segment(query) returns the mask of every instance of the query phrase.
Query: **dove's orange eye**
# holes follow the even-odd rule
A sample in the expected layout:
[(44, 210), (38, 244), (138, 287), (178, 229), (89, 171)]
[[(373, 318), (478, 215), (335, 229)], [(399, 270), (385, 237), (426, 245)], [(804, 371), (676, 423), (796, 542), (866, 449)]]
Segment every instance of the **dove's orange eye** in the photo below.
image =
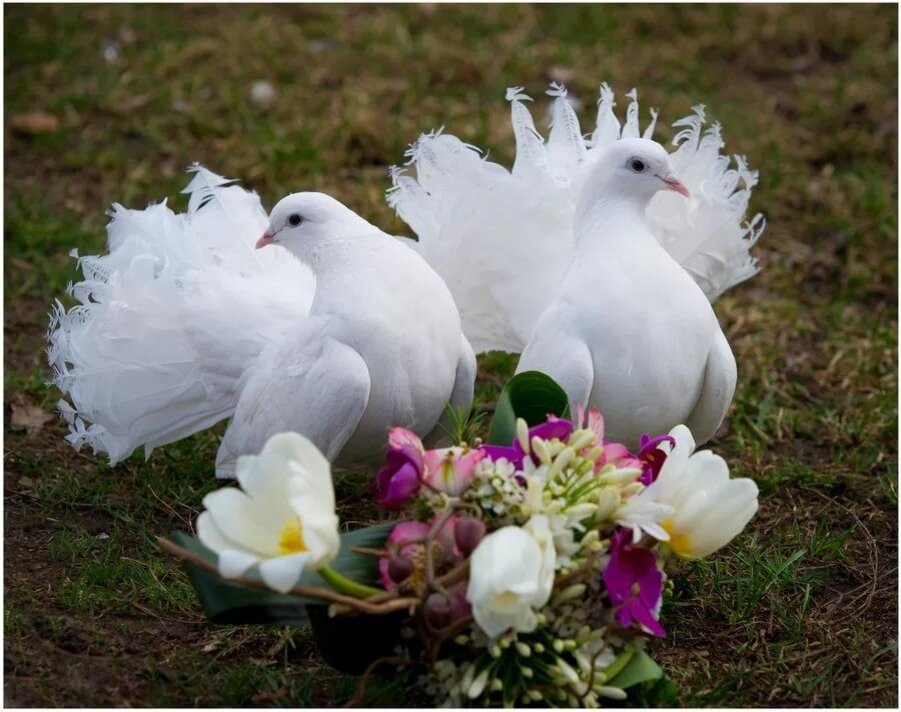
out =
[(292, 226), (298, 226), (302, 221), (302, 217), (298, 214), (293, 214), (288, 217), (288, 224)]
[(643, 172), (645, 169), (645, 164), (642, 160), (635, 158), (629, 160), (629, 165), (630, 169), (637, 173)]

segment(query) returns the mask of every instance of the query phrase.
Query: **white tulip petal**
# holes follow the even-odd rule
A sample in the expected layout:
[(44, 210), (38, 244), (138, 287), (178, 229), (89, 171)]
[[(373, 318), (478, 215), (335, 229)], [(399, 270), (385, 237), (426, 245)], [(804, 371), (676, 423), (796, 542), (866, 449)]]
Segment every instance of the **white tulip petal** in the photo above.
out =
[(698, 483), (705, 487), (711, 488), (715, 486), (729, 481), (729, 467), (723, 458), (707, 450), (693, 454), (686, 465)]
[[(533, 631), (538, 622), (532, 607), (541, 607), (547, 602), (553, 585), (555, 553), (552, 534), (546, 516), (534, 517), (524, 528), (508, 526), (494, 532), (485, 537), (473, 553), (470, 560), (470, 578), (466, 595), (472, 606), (474, 619), (487, 634), (493, 638), (509, 628), (522, 632)], [(533, 530), (538, 539), (532, 536)]]
[(292, 589), (300, 577), (304, 567), (311, 556), (306, 552), (267, 559), (259, 564), (259, 569), (261, 577), (267, 586), (280, 593), (286, 593)]
[(265, 517), (256, 507), (250, 497), (236, 488), (230, 487), (212, 492), (204, 498), (203, 504), (212, 517), (219, 531), (245, 548), (262, 556), (278, 555), (278, 533), (282, 525), (281, 521), (276, 523), (268, 512)]
[(244, 551), (232, 549), (228, 549), (219, 552), (218, 563), (219, 574), (225, 578), (234, 578), (242, 576), (246, 571), (260, 561), (259, 557)]
[(340, 549), (340, 537), (338, 529), (339, 523), (338, 517), (332, 513), (318, 513), (307, 515), (300, 515), (303, 529), (303, 541), (306, 548), (311, 557), (313, 566), (323, 565), (337, 556)]
[(260, 476), (261, 472), (257, 465), (259, 458), (257, 455), (242, 455), (238, 457), (236, 465), (236, 477), (241, 488), (248, 496), (253, 497), (257, 495), (264, 485)]
[(228, 539), (218, 528), (209, 512), (205, 511), (198, 516), (195, 526), (196, 532), (199, 539), (204, 546), (215, 553), (228, 549), (240, 548), (237, 543)]

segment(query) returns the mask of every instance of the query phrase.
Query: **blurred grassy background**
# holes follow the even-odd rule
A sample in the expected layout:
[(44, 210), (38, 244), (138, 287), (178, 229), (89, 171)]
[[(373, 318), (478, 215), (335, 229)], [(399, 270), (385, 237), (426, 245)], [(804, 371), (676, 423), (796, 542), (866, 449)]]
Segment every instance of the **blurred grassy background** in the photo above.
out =
[[(349, 698), (354, 682), (321, 667), (304, 632), (212, 627), (203, 621), (186, 580), (155, 547), (154, 536), (189, 526), (211, 481), (216, 434), (205, 434), (110, 470), (98, 458), (65, 448), (41, 352), (49, 305), (75, 276), (71, 247), (86, 255), (104, 248), (104, 209), (114, 200), (135, 208), (166, 197), (180, 208), (185, 167), (195, 160), (258, 191), (268, 206), (290, 190), (328, 191), (386, 230), (406, 231), (383, 202), (388, 168), (419, 133), (441, 125), (509, 164), (513, 148), (504, 88), (522, 84), (537, 100), (549, 80), (562, 80), (582, 103), (583, 126), (593, 120), (597, 84), (608, 80), (620, 95), (637, 85), (643, 107), (658, 106), (667, 125), (701, 101), (724, 126), (728, 151), (746, 154), (762, 175), (751, 209), (764, 211), (771, 225), (757, 249), (764, 271), (715, 305), (739, 360), (739, 388), (727, 428), (712, 446), (762, 487), (761, 513), (747, 534), (710, 562), (686, 566), (664, 613), (670, 637), (654, 645), (655, 654), (679, 686), (678, 703), (692, 705), (897, 705), (897, 10), (890, 6), (222, 6), (5, 6), (5, 564), (5, 690), (7, 705), (50, 706), (335, 704)], [(495, 355), (481, 360), (479, 407), (488, 409), (513, 360)], [(337, 492), (344, 517), (367, 520), (364, 481), (349, 479)]]

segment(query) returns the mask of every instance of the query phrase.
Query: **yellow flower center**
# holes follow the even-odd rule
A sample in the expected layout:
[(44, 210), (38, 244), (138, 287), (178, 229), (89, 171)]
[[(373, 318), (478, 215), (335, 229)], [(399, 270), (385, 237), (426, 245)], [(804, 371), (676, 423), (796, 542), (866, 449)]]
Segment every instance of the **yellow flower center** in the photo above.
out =
[(298, 516), (286, 522), (281, 533), (279, 543), (279, 550), (282, 555), (294, 554), (308, 551), (303, 539), (302, 525)]
[(687, 533), (681, 532), (674, 532), (674, 523), (672, 519), (667, 519), (660, 522), (660, 526), (670, 534), (670, 540), (666, 543), (672, 551), (678, 555), (685, 557), (691, 557), (693, 550), (693, 544), (691, 538)]

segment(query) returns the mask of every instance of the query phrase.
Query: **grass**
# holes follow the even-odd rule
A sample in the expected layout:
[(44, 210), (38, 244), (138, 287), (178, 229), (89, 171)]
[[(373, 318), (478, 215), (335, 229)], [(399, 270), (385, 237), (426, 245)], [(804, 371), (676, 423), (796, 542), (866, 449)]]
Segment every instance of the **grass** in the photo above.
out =
[[(739, 388), (726, 426), (711, 446), (727, 458), (736, 475), (753, 477), (762, 488), (761, 512), (746, 534), (710, 561), (685, 565), (664, 613), (669, 634), (653, 651), (676, 684), (673, 703), (703, 706), (897, 706), (897, 17), (889, 6), (289, 6), (30, 6), (5, 7), (5, 453), (5, 701), (19, 706), (339, 705), (353, 694), (353, 680), (321, 666), (305, 633), (252, 627), (218, 628), (202, 620), (185, 578), (155, 547), (154, 536), (189, 526), (214, 482), (210, 475), (219, 430), (109, 468), (96, 457), (67, 449), (58, 420), (29, 435), (11, 426), (9, 404), (15, 397), (51, 411), (58, 396), (48, 387), (41, 351), (48, 307), (75, 275), (71, 247), (87, 255), (104, 247), (104, 210), (113, 200), (137, 207), (167, 196), (179, 207), (185, 167), (196, 159), (258, 191), (267, 206), (291, 190), (326, 190), (390, 232), (406, 231), (383, 201), (387, 169), (419, 133), (441, 125), (508, 164), (513, 155), (503, 88), (523, 84), (536, 98), (549, 80), (564, 75), (588, 120), (598, 81), (609, 80), (620, 95), (632, 86), (670, 122), (701, 101), (724, 126), (729, 151), (747, 154), (762, 176), (751, 207), (766, 212), (770, 227), (756, 251), (764, 271), (715, 304), (739, 363)], [(487, 412), (515, 361), (495, 353), (480, 359), (477, 407)], [(341, 517), (362, 522), (374, 516), (362, 477), (339, 483)], [(12, 119), (36, 110), (56, 117), (58, 129), (42, 135), (11, 129)], [(271, 82), (277, 97), (266, 107), (248, 100), (251, 83), (259, 79)]]

